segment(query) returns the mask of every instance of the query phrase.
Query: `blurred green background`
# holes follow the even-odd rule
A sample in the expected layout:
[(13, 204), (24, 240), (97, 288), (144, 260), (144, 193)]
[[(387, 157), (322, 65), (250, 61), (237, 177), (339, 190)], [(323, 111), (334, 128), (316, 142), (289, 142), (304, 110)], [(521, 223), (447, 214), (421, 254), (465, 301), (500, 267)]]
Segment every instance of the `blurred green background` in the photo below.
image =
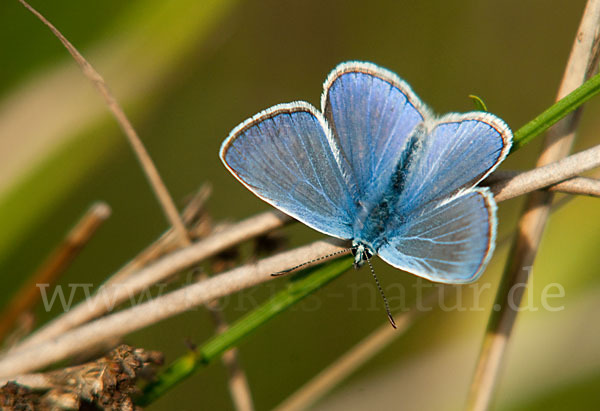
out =
[[(481, 96), (490, 110), (517, 129), (553, 102), (585, 3), (581, 0), (493, 1), (265, 1), (213, 0), (165, 2), (156, 0), (85, 2), (70, 0), (47, 2), (31, 2), (71, 40), (103, 76), (125, 108), (178, 204), (206, 181), (214, 188), (208, 207), (214, 220), (238, 220), (269, 208), (229, 175), (218, 159), (218, 146), (235, 125), (264, 108), (283, 102), (303, 99), (318, 106), (322, 81), (335, 65), (348, 59), (370, 60), (399, 74), (438, 113), (473, 110), (469, 94)], [(129, 147), (102, 102), (61, 45), (40, 22), (14, 0), (0, 3), (0, 242), (0, 306), (11, 296), (93, 201), (105, 200), (114, 213), (60, 282), (98, 284), (168, 228), (164, 218)], [(523, 312), (516, 325), (496, 403), (501, 410), (595, 409), (600, 401), (600, 301), (598, 200), (579, 197), (552, 215), (534, 270), (532, 292), (527, 301), (540, 310)], [(507, 249), (501, 245), (481, 281), (492, 285), (482, 293), (484, 311), (435, 310), (317, 405), (316, 409), (400, 408), (410, 410), (459, 410), (465, 397)], [(239, 350), (258, 411), (272, 408), (387, 319), (367, 271), (351, 271), (296, 308), (282, 315), (243, 342)], [(185, 340), (201, 343), (214, 332), (207, 313), (199, 309), (128, 336), (126, 343), (165, 352), (168, 363), (187, 350)], [(231, 409), (224, 369), (216, 362), (153, 404), (150, 409)], [(405, 291), (407, 308), (416, 297), (415, 285), (427, 283), (376, 260), (375, 267), (390, 299), (399, 304), (400, 287)], [(280, 288), (285, 279), (231, 297), (225, 302), (227, 318), (234, 320)], [(583, 116), (576, 151), (598, 143), (600, 101), (592, 100)], [(512, 200), (500, 205), (500, 239), (512, 232), (523, 200)], [(505, 161), (504, 168), (531, 168), (540, 149), (540, 138)], [(553, 313), (540, 307), (542, 289), (551, 282), (564, 286), (565, 296), (552, 301), (564, 308)], [(298, 223), (285, 229), (292, 247), (323, 237)], [(60, 313), (37, 313), (40, 323)], [(471, 294), (463, 289), (463, 304), (469, 307)], [(457, 295), (455, 290), (446, 301), (451, 306)]]

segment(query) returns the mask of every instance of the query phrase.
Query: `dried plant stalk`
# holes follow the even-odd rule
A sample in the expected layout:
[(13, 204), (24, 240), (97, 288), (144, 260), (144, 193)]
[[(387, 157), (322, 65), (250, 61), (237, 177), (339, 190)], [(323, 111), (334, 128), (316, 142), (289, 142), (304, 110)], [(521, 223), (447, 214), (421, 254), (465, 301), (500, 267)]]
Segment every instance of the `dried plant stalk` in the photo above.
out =
[(58, 278), (66, 269), (93, 236), (102, 223), (108, 219), (111, 213), (110, 207), (105, 203), (94, 203), (78, 222), (69, 232), (64, 240), (15, 295), (4, 311), (0, 315), (0, 341), (20, 317), (24, 313), (32, 309), (41, 297), (37, 284), (54, 284)]
[[(527, 285), (530, 270), (526, 269), (533, 265), (551, 207), (553, 196), (552, 192), (535, 192), (528, 197), (526, 207), (519, 221), (517, 237), (510, 254), (509, 259), (498, 290), (495, 305), (500, 307), (500, 311), (492, 311), (468, 398), (468, 410), (482, 411), (489, 409), (494, 394), (510, 335), (518, 313), (515, 307), (519, 306), (525, 287), (513, 288), (517, 285)], [(600, 0), (588, 0), (556, 100), (559, 100), (581, 85), (587, 78), (591, 77), (598, 63), (600, 36)], [(550, 129), (546, 138), (543, 150), (537, 164), (538, 168), (545, 168), (551, 163), (555, 164), (568, 154), (573, 143), (581, 112), (581, 107), (564, 118)]]

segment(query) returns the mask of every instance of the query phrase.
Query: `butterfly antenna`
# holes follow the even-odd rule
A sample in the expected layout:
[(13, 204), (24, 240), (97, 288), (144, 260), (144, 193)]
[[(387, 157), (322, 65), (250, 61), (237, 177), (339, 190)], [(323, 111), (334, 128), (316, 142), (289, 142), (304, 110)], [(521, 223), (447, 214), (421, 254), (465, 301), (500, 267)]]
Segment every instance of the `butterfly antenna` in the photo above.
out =
[(390, 310), (388, 302), (383, 290), (376, 275), (370, 260), (368, 256), (365, 255), (367, 261), (370, 268), (371, 273), (375, 280), (378, 289), (383, 299), (385, 307), (386, 312), (390, 323), (395, 330), (397, 327)]
[(271, 276), (278, 276), (286, 274), (291, 272), (306, 265), (314, 263), (331, 257), (334, 256), (342, 254), (347, 253), (352, 250), (355, 247), (351, 247), (346, 249), (342, 250), (323, 256), (317, 258), (303, 263), (282, 271), (271, 274)]

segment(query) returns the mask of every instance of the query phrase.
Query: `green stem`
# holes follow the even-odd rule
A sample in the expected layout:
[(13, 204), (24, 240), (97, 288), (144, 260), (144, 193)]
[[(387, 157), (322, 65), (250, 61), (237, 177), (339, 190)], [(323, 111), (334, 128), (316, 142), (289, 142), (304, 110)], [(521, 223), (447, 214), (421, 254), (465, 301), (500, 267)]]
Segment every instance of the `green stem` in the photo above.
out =
[(515, 132), (513, 142), (511, 153), (521, 148), (537, 136), (541, 134), (558, 121), (600, 92), (600, 73), (599, 73), (584, 83), (579, 87), (553, 105)]
[(239, 343), (242, 339), (274, 317), (331, 281), (347, 271), (352, 262), (351, 258), (343, 258), (332, 262), (298, 279), (292, 279), (286, 288), (278, 293), (262, 305), (236, 321), (229, 329), (222, 333), (213, 337), (196, 351), (187, 353), (179, 358), (157, 377), (157, 380), (147, 385), (144, 389), (144, 394), (135, 402), (142, 407), (152, 402), (180, 382), (185, 379), (201, 367), (220, 357), (224, 352)]

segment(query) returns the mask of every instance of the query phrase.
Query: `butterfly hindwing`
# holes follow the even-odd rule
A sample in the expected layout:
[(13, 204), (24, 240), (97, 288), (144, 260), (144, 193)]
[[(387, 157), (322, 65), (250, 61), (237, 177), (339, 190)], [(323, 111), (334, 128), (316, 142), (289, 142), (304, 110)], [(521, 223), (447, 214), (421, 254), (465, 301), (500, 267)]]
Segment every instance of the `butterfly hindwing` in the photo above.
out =
[(330, 132), (321, 114), (308, 103), (297, 102), (275, 106), (258, 114), (235, 128), (221, 146), (220, 156), (224, 164), (245, 186), (262, 199), (309, 226), (317, 230), (338, 238), (350, 238), (354, 204), (351, 198), (341, 165), (336, 157), (337, 148), (328, 134)]
[(496, 205), (488, 188), (483, 188), (462, 192), (458, 196), (439, 202), (434, 202), (407, 216), (404, 224), (386, 233), (386, 244), (381, 247), (378, 252), (381, 258), (393, 266), (433, 281), (454, 284), (472, 282), (481, 274), (493, 250), (496, 231)]

